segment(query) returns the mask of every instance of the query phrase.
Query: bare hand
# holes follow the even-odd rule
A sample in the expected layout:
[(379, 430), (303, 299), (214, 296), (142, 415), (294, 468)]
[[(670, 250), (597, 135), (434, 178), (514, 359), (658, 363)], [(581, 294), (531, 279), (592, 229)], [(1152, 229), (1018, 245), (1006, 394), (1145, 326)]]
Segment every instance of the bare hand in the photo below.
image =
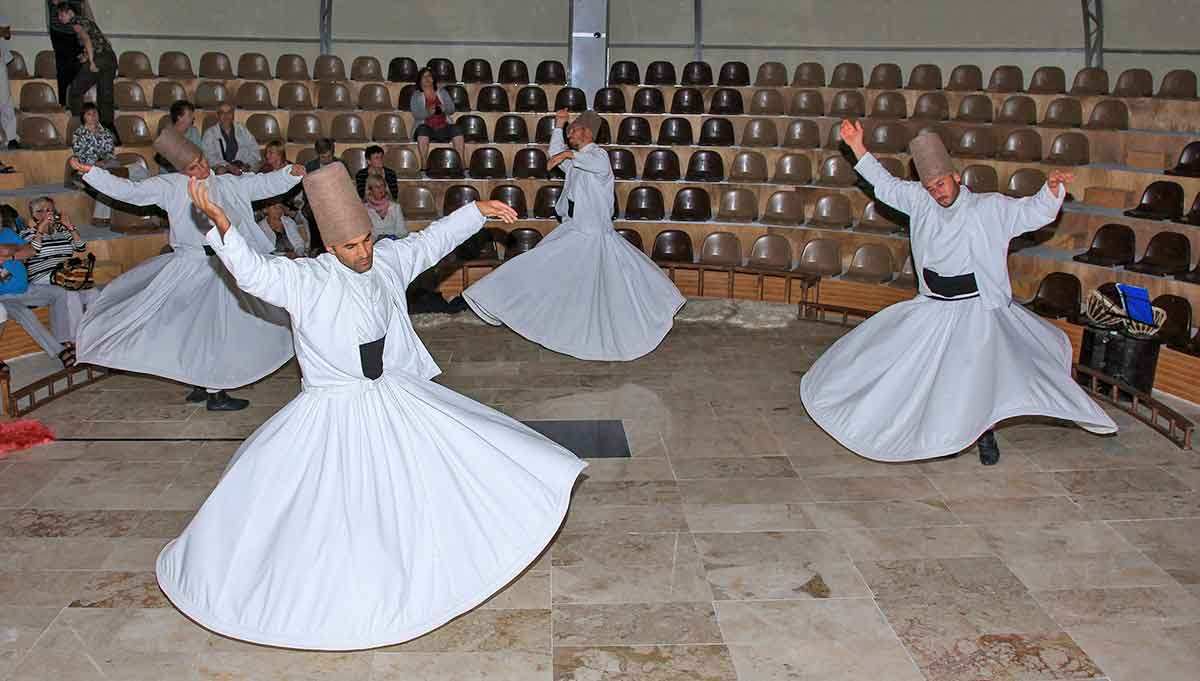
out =
[(861, 123), (847, 119), (844, 119), (840, 125), (840, 134), (842, 139), (858, 157), (865, 155), (866, 149), (863, 142), (864, 132)]
[(193, 204), (205, 214), (216, 226), (223, 236), (230, 228), (230, 223), (227, 216), (221, 207), (211, 200), (208, 194), (206, 184), (195, 178), (190, 178), (188, 186), (188, 192)]
[(476, 207), (484, 216), (489, 218), (494, 217), (499, 219), (506, 224), (515, 224), (518, 218), (516, 211), (509, 205), (501, 201), (489, 200), (491, 201), (476, 201)]
[(555, 114), (556, 127), (560, 127), (565, 124), (569, 121), (570, 114), (567, 108), (563, 108), (556, 111)]
[(290, 170), (290, 174), (297, 177), (304, 177), (306, 174), (306, 170), (304, 166), (299, 164), (292, 164)]
[(99, 68), (98, 67), (95, 63), (89, 62), (89, 70), (94, 73), (98, 73), (99, 72)]
[(59, 221), (68, 231), (72, 232), (76, 232), (77, 228), (73, 224), (68, 215), (64, 213), (59, 215)]
[(566, 150), (555, 155), (548, 160), (547, 166), (547, 170), (552, 170), (565, 160), (574, 159), (574, 152), (570, 150)]
[(81, 174), (85, 174), (90, 171), (93, 167), (92, 165), (83, 163), (73, 156), (69, 160), (69, 164), (73, 169)]
[(1070, 182), (1074, 180), (1074, 173), (1058, 170), (1053, 170), (1049, 175), (1047, 182), (1051, 193), (1056, 197), (1060, 196), (1059, 190), (1060, 186), (1064, 187)]

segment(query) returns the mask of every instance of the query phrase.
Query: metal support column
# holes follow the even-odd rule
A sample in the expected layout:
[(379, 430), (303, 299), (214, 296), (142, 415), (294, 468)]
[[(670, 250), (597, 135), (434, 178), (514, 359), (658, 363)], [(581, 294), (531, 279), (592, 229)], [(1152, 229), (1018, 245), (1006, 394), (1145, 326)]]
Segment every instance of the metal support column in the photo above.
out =
[(1104, 28), (1102, 0), (1081, 0), (1084, 35), (1085, 66), (1103, 68), (1104, 64)]
[(694, 50), (694, 61), (703, 61), (703, 23), (702, 18), (703, 12), (702, 10), (703, 0), (694, 0), (694, 38), (693, 42)]
[(319, 27), (320, 53), (323, 55), (331, 54), (332, 50), (332, 10), (333, 0), (320, 0), (319, 9)]
[(608, 43), (609, 5), (608, 0), (571, 0), (570, 10), (570, 39), (569, 68), (571, 85), (584, 91), (590, 102), (596, 91), (606, 86), (608, 63)]

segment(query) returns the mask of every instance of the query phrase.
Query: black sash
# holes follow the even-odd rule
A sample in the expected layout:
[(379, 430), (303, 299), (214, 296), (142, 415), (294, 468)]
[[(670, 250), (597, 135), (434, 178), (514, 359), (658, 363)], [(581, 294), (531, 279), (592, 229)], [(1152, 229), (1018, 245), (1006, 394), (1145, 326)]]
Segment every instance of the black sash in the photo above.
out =
[(386, 336), (374, 341), (360, 345), (360, 359), (363, 373), (365, 377), (374, 380), (382, 376), (383, 372), (383, 353)]
[(928, 268), (923, 268), (923, 276), (927, 286), (935, 298), (946, 300), (953, 300), (966, 299), (978, 296), (978, 288), (974, 273), (968, 273), (960, 275), (945, 277)]
[(567, 217), (573, 218), (574, 213), (575, 203), (573, 200), (568, 199), (568, 213)]
[(204, 250), (206, 256), (215, 256), (216, 254), (215, 250), (210, 246), (206, 245), (203, 246)]

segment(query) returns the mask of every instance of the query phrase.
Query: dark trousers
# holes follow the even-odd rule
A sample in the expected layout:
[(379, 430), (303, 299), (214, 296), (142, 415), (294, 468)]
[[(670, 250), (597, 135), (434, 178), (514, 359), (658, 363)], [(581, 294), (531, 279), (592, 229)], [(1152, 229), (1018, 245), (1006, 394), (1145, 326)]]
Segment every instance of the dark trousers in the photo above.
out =
[(96, 86), (96, 100), (100, 122), (116, 134), (114, 123), (114, 82), (117, 72), (117, 65), (114, 55), (106, 54), (96, 56), (96, 64), (98, 71), (94, 72), (86, 65), (81, 66), (70, 87), (69, 107), (75, 116), (79, 116), (83, 103), (83, 96), (91, 87)]
[(50, 37), (56, 61), (56, 75), (59, 104), (65, 107), (68, 102), (68, 90), (80, 69), (81, 65), (78, 60), (78, 56), (82, 51), (77, 37), (72, 33), (62, 33), (55, 31), (50, 31)]

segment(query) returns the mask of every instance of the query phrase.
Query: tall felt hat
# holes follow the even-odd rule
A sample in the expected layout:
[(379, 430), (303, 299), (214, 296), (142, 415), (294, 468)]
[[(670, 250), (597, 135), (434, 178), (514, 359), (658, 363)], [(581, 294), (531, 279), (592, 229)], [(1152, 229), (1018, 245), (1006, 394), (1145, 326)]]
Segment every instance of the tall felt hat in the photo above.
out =
[(155, 151), (169, 161), (173, 167), (180, 171), (185, 169), (198, 158), (202, 156), (202, 150), (182, 135), (172, 126), (167, 125), (163, 128), (153, 144)]
[(585, 111), (578, 116), (575, 120), (571, 122), (570, 126), (581, 126), (590, 130), (594, 139), (598, 134), (599, 130), (604, 120), (593, 111)]
[(911, 141), (909, 147), (913, 162), (916, 167), (919, 177), (923, 182), (947, 175), (951, 175), (957, 172), (941, 137), (933, 131), (923, 131)]
[(347, 243), (372, 232), (372, 224), (365, 205), (359, 197), (355, 185), (343, 163), (334, 162), (306, 174), (303, 180), (303, 186), (323, 241), (327, 245), (333, 246)]

